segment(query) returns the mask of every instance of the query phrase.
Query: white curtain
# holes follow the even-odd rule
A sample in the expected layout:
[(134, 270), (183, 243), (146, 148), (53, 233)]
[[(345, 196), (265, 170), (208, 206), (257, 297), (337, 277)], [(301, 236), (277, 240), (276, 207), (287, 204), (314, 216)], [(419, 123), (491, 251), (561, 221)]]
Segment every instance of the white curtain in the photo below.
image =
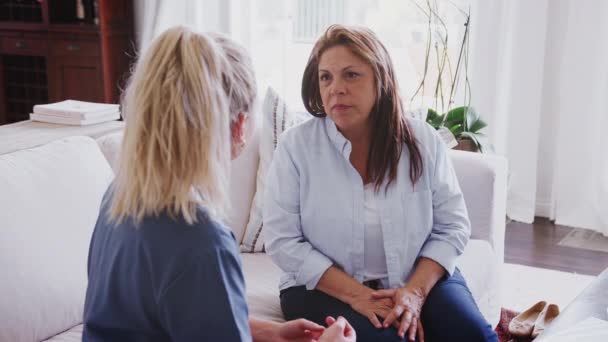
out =
[[(505, 155), (510, 161), (508, 215), (517, 221), (532, 222), (535, 216), (550, 217), (560, 224), (591, 229), (608, 234), (608, 135), (601, 132), (608, 127), (608, 22), (604, 19), (608, 14), (608, 0), (472, 0), (471, 51), (469, 69), (472, 88), (472, 102), (489, 125), (486, 131), (498, 154)], [(170, 26), (181, 24), (203, 31), (218, 31), (227, 33), (250, 49), (261, 79), (265, 75), (263, 66), (278, 56), (289, 59), (280, 46), (266, 46), (261, 38), (277, 33), (268, 28), (281, 12), (274, 2), (263, 0), (136, 0), (136, 28), (140, 48), (145, 48), (154, 37)], [(291, 93), (298, 97), (297, 90), (286, 87), (288, 99)], [(279, 26), (287, 29), (291, 26), (281, 22)], [(284, 75), (274, 84), (291, 77)], [(276, 64), (268, 70), (281, 69)]]
[(136, 34), (140, 51), (146, 48), (150, 42), (167, 28), (177, 25), (184, 25), (203, 32), (208, 31), (216, 31), (225, 33), (229, 33), (231, 26), (230, 1), (214, 0), (135, 0), (135, 10), (136, 16), (135, 20)]
[(473, 13), (471, 71), (474, 104), (489, 123), (488, 133), (498, 153), (507, 156), (509, 163), (509, 184), (508, 215), (517, 221), (532, 222), (535, 215), (550, 217), (559, 224), (596, 230), (608, 236), (608, 138), (602, 132), (608, 124), (608, 26), (605, 19), (608, 14), (608, 2), (601, 0), (582, 0), (490, 1), (480, 0)]

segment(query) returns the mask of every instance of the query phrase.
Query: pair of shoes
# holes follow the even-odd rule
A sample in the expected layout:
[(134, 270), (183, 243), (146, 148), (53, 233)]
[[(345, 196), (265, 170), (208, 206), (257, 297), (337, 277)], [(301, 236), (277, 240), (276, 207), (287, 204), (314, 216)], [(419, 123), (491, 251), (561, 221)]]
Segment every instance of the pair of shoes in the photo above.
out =
[(530, 308), (513, 318), (508, 327), (509, 332), (512, 336), (520, 338), (536, 338), (559, 314), (559, 307), (554, 304), (548, 304), (544, 301), (540, 301)]

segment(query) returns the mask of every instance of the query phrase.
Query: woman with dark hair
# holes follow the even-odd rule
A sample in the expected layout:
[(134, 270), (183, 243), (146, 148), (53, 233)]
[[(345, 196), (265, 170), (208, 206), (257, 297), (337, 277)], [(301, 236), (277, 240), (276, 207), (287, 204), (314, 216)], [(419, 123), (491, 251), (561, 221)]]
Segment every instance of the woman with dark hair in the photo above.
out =
[(415, 340), (446, 341), (497, 341), (497, 336), (479, 311), (465, 281), (456, 266), (457, 258), (463, 252), (470, 235), (470, 225), (464, 199), (444, 144), (434, 129), (422, 121), (407, 118), (404, 113), (390, 56), (375, 34), (369, 29), (332, 25), (315, 44), (305, 70), (302, 85), (302, 95), (305, 107), (315, 118), (285, 133), (277, 147), (269, 172), (264, 213), (267, 252), (283, 272), (280, 285), (282, 309), (287, 319), (304, 318), (320, 323), (328, 315), (343, 315), (353, 326), (360, 341), (392, 341)]

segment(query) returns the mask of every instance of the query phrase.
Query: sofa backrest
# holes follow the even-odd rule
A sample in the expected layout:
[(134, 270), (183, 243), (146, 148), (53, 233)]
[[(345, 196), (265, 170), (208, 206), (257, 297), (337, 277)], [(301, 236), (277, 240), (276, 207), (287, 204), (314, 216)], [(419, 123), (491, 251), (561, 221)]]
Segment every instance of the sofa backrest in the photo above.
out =
[[(248, 220), (252, 201), (255, 193), (256, 181), (259, 159), (259, 129), (252, 125), (252, 131), (245, 148), (239, 157), (232, 161), (231, 167), (230, 184), (230, 198), (231, 208), (226, 223), (233, 231), (238, 242), (240, 243), (243, 237)], [(122, 131), (109, 134), (101, 137), (96, 140), (100, 148), (114, 170), (116, 170), (122, 139)]]
[(39, 147), (0, 155), (0, 268), (2, 276), (0, 282), (0, 341), (40, 341), (69, 329), (81, 322), (87, 281), (87, 261), (89, 241), (97, 218), (102, 197), (113, 176), (112, 170), (93, 139), (79, 136), (62, 139)]
[[(465, 198), (472, 226), (472, 238), (488, 241), (495, 251), (500, 263), (503, 261), (505, 220), (506, 216), (507, 166), (506, 160), (502, 157), (454, 150), (450, 150), (449, 155), (452, 162)], [(242, 156), (233, 161), (232, 166), (230, 197), (232, 210), (227, 223), (234, 231), (237, 241), (241, 241), (246, 227), (252, 201), (256, 188), (256, 178), (259, 159), (259, 128), (256, 128)], [(122, 132), (110, 134), (97, 139), (101, 149), (112, 164), (115, 160), (119, 152)]]

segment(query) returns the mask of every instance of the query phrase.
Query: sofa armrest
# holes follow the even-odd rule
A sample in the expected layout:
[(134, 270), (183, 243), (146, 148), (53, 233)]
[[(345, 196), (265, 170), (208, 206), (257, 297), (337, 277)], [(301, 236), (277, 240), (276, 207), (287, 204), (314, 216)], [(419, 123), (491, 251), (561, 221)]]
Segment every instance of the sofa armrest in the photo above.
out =
[(507, 177), (507, 162), (505, 158), (499, 156), (467, 152), (450, 149), (449, 154), (451, 159), (464, 196), (470, 219), (472, 232), (471, 239), (487, 240), (493, 248), (498, 258), (498, 262), (502, 264), (504, 260), (505, 227), (506, 221)]

